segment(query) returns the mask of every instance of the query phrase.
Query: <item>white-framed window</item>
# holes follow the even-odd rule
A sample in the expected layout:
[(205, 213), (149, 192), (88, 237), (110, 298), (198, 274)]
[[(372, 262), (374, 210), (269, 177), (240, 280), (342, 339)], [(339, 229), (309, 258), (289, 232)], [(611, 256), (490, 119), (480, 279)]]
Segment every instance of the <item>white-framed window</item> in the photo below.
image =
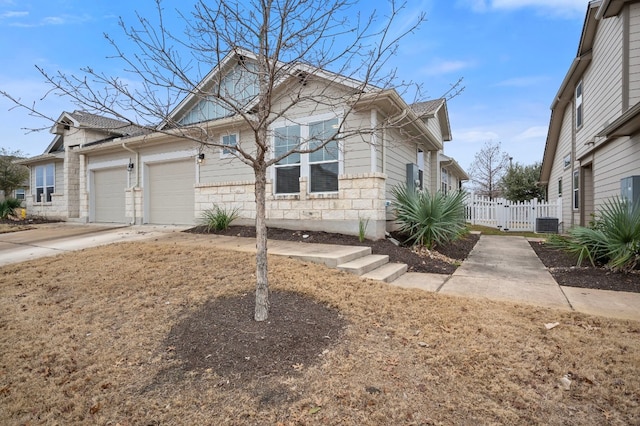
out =
[(563, 159), (563, 164), (565, 170), (571, 166), (571, 154), (567, 154)]
[[(278, 162), (275, 166), (275, 192), (278, 194), (283, 194), (300, 193), (300, 188), (299, 183), (300, 173), (301, 153), (292, 153)], [(295, 148), (300, 144), (300, 125), (293, 125), (274, 129), (274, 155), (278, 157)]]
[(419, 182), (419, 189), (422, 190), (424, 189), (424, 151), (418, 147), (417, 152), (417, 161), (419, 177), (418, 176)]
[(221, 150), (221, 158), (228, 158), (233, 156), (235, 150), (226, 148), (224, 147), (236, 147), (239, 139), (239, 133), (232, 133), (234, 134), (229, 134), (221, 136), (221, 143), (223, 147)]
[(573, 209), (578, 211), (579, 207), (579, 170), (575, 170), (573, 173)]
[(575, 106), (576, 126), (576, 130), (582, 127), (584, 119), (583, 114), (584, 114), (583, 109), (583, 84), (581, 80), (576, 87), (575, 94)]
[(274, 151), (276, 158), (293, 149), (319, 149), (310, 153), (293, 153), (279, 161), (274, 167), (275, 171), (274, 176), (275, 182), (274, 189), (276, 194), (295, 194), (300, 192), (299, 180), (301, 176), (308, 178), (309, 185), (308, 189), (309, 193), (338, 192), (338, 178), (340, 171), (340, 143), (335, 140), (329, 140), (339, 129), (339, 118), (324, 115), (303, 120), (297, 123), (275, 128), (273, 137)]
[(562, 192), (563, 188), (562, 187), (562, 182), (563, 184), (562, 178), (559, 178), (558, 181), (558, 196), (560, 197), (562, 196)]
[(24, 188), (19, 188), (14, 191), (14, 198), (18, 199), (19, 200), (24, 200), (26, 196), (26, 192)]
[(309, 136), (308, 149), (314, 149), (320, 146), (326, 142), (324, 146), (316, 151), (309, 154), (309, 180), (311, 193), (322, 192), (334, 192), (338, 191), (339, 158), (339, 148), (337, 140), (325, 142), (336, 133), (338, 125), (338, 118), (333, 119), (315, 122), (309, 124)]
[(450, 177), (448, 172), (446, 168), (441, 168), (441, 189), (442, 193), (447, 194), (449, 190), (450, 186)]
[(51, 163), (40, 166), (36, 166), (35, 170), (36, 190), (36, 202), (51, 202), (51, 197), (55, 189), (55, 165)]

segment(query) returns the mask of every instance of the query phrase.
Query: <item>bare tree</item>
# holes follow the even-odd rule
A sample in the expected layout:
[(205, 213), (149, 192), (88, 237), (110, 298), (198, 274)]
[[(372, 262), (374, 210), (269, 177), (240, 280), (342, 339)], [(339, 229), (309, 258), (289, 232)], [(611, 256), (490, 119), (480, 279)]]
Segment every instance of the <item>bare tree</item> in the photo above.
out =
[(510, 160), (509, 155), (501, 150), (501, 144), (488, 141), (484, 145), (479, 152), (475, 154), (474, 160), (471, 166), (470, 176), (473, 189), (477, 194), (487, 196), (491, 199), (498, 197), (501, 193), (501, 188), (499, 184), (508, 169)]
[[(332, 142), (348, 138), (364, 130), (349, 127), (347, 121), (356, 109), (371, 102), (393, 86), (395, 71), (388, 61), (395, 53), (401, 39), (410, 34), (426, 19), (420, 12), (413, 22), (395, 24), (406, 3), (388, 2), (381, 22), (379, 12), (367, 17), (348, 18), (347, 12), (358, 2), (350, 0), (199, 0), (191, 14), (181, 16), (187, 26), (183, 36), (168, 30), (161, 0), (156, 0), (157, 20), (138, 15), (138, 28), (128, 27), (121, 21), (121, 27), (130, 43), (126, 45), (105, 34), (116, 53), (114, 57), (124, 62), (130, 80), (110, 76), (86, 66), (79, 76), (54, 73), (38, 68), (51, 86), (53, 93), (69, 97), (84, 110), (113, 117), (155, 132), (161, 132), (204, 146), (216, 146), (232, 151), (235, 156), (253, 169), (255, 177), (256, 229), (257, 239), (255, 320), (267, 320), (269, 307), (265, 198), (268, 168), (293, 154), (314, 152)], [(294, 109), (303, 107), (311, 111), (339, 107), (341, 112), (339, 123), (313, 140), (297, 140), (285, 151), (275, 151), (269, 142), (274, 133), (273, 124), (284, 119), (295, 122)], [(206, 118), (186, 120), (173, 114), (185, 97), (209, 103), (215, 108), (220, 108), (223, 117), (243, 123), (253, 133), (252, 143), (227, 146), (214, 139)], [(37, 108), (3, 93), (34, 114), (39, 115)], [(231, 75), (222, 68), (232, 57), (237, 73)], [(449, 94), (454, 95), (460, 90), (458, 82)]]

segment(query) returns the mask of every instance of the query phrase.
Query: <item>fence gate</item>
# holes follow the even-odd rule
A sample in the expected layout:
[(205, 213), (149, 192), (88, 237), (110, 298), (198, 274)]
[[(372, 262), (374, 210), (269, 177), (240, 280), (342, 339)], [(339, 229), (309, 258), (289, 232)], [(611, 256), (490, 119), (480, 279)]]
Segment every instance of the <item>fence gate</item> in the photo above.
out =
[(491, 200), (487, 197), (468, 194), (466, 201), (466, 219), (469, 223), (501, 229), (505, 231), (535, 231), (536, 219), (546, 217), (551, 217), (558, 218), (561, 222), (562, 214), (562, 201), (560, 197), (556, 202), (541, 202), (536, 199), (524, 202), (512, 202), (506, 199), (498, 198)]

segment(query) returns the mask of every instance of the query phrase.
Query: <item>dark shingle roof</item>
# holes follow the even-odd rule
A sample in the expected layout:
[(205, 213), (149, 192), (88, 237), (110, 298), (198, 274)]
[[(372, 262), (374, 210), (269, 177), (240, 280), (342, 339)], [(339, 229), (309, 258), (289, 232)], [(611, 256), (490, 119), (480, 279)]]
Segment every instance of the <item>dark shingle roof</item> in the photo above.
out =
[(83, 111), (77, 111), (67, 114), (78, 122), (80, 127), (105, 131), (120, 136), (131, 136), (145, 133), (144, 129), (138, 126), (132, 125), (127, 122), (106, 117)]
[(441, 98), (440, 99), (436, 99), (428, 101), (411, 104), (410, 106), (415, 113), (419, 116), (428, 115), (434, 113), (445, 101), (445, 99)]

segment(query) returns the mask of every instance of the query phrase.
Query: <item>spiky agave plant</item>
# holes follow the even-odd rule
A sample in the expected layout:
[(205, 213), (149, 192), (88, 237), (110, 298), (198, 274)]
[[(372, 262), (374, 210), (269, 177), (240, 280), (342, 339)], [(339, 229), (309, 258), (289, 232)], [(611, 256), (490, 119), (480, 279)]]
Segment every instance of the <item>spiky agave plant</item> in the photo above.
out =
[(21, 201), (17, 199), (13, 198), (8, 198), (0, 202), (0, 219), (5, 219), (9, 216), (15, 214), (15, 210), (21, 206)]
[(626, 272), (634, 269), (640, 260), (640, 202), (632, 206), (625, 200), (616, 197), (605, 201), (592, 227), (575, 227), (569, 230), (566, 238), (554, 238), (550, 240), (550, 244), (563, 249), (577, 256), (579, 266), (586, 258), (593, 264), (602, 263), (612, 270)]
[(396, 213), (396, 221), (400, 226), (400, 231), (408, 235), (411, 244), (420, 244), (430, 249), (438, 245), (443, 245), (458, 238), (466, 232), (464, 204), (465, 193), (459, 191), (455, 191), (445, 194), (439, 191), (433, 194), (426, 191), (419, 191), (409, 190), (404, 186), (395, 186), (392, 191), (395, 200), (392, 204)]

